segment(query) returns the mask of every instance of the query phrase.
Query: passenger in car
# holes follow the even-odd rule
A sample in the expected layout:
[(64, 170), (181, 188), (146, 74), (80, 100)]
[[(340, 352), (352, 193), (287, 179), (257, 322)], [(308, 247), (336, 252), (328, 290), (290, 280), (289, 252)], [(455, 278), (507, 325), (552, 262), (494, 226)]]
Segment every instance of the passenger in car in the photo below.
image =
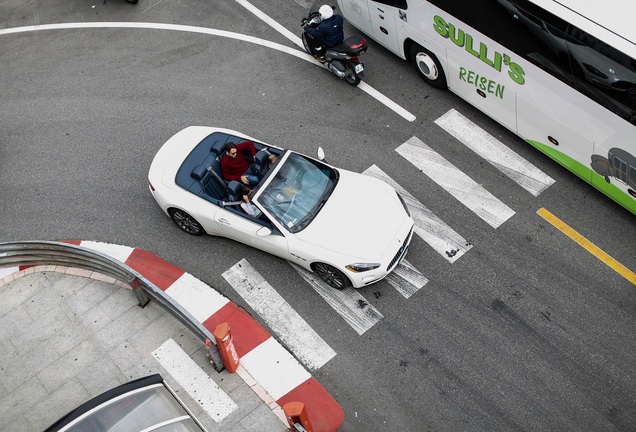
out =
[(260, 180), (255, 170), (251, 167), (250, 163), (242, 152), (248, 150), (254, 157), (257, 152), (252, 140), (246, 140), (237, 145), (233, 142), (227, 143), (225, 150), (225, 156), (221, 160), (221, 169), (224, 180), (228, 181), (236, 180), (248, 186), (256, 186)]
[(268, 167), (270, 168), (273, 166), (277, 159), (277, 156), (274, 154), (270, 154), (268, 157)]
[(256, 212), (253, 206), (250, 201), (250, 195), (252, 194), (252, 190), (248, 188), (249, 187), (243, 185), (242, 187), (241, 185), (241, 195), (242, 199), (244, 202), (240, 204), (241, 208), (248, 214), (254, 216)]

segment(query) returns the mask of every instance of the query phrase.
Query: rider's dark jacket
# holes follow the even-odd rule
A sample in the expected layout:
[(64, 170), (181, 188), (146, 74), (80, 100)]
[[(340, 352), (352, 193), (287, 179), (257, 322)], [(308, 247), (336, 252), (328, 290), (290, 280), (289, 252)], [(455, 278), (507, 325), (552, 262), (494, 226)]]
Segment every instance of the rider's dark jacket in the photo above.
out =
[(322, 21), (315, 27), (307, 27), (306, 30), (308, 34), (315, 38), (321, 38), (325, 47), (332, 47), (339, 44), (344, 40), (343, 19), (340, 15), (335, 14), (330, 18)]

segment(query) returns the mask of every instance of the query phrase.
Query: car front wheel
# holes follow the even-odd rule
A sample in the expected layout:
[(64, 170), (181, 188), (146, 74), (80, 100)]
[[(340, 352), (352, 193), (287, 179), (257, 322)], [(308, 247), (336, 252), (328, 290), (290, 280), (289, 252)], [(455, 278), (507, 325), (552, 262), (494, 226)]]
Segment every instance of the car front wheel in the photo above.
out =
[(329, 285), (334, 288), (341, 290), (345, 288), (349, 285), (349, 281), (345, 275), (340, 271), (334, 267), (330, 265), (323, 263), (315, 263), (312, 267), (315, 273), (319, 276)]
[(187, 233), (193, 235), (198, 236), (204, 233), (203, 227), (190, 215), (184, 211), (177, 209), (172, 209), (170, 212), (170, 216), (177, 226)]

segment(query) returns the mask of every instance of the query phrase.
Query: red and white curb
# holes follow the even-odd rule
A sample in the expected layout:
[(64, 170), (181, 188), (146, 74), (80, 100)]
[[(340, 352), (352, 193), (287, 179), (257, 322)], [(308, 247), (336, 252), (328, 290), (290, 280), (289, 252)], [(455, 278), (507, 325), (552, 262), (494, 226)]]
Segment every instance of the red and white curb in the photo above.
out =
[[(341, 407), (315, 378), (277, 341), (255, 320), (244, 310), (200, 280), (151, 253), (141, 249), (126, 246), (90, 241), (69, 240), (64, 242), (100, 252), (118, 260), (135, 270), (162, 290), (199, 321), (212, 333), (218, 324), (227, 322), (230, 326), (240, 363), (237, 373), (260, 397), (287, 426), (287, 421), (281, 407), (290, 402), (303, 402), (315, 432), (333, 432), (343, 423), (344, 413)], [(40, 266), (36, 268), (16, 267), (0, 269), (0, 285), (35, 271), (61, 271), (67, 274), (93, 278), (125, 287), (130, 287), (107, 276), (85, 270), (53, 266)]]

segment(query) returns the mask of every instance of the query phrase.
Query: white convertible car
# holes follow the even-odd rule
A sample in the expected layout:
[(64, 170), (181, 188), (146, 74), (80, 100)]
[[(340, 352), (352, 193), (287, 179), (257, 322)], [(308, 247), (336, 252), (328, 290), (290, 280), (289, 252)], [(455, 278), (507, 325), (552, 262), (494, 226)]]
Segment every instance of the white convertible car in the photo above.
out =
[[(403, 200), (393, 188), (380, 180), (330, 166), (320, 160), (260, 142), (234, 131), (209, 127), (191, 126), (179, 132), (167, 141), (156, 154), (149, 171), (149, 189), (160, 207), (184, 231), (193, 235), (208, 234), (227, 237), (280, 257), (314, 272), (333, 288), (342, 289), (350, 285), (359, 288), (377, 282), (389, 274), (406, 254), (412, 235), (414, 223)], [(220, 164), (227, 142), (239, 143), (251, 139), (258, 150), (253, 165), (262, 178), (252, 193), (250, 214), (241, 206), (240, 183), (236, 181), (227, 182), (222, 179)], [(267, 161), (270, 154), (277, 155), (277, 160), (270, 168)]]

